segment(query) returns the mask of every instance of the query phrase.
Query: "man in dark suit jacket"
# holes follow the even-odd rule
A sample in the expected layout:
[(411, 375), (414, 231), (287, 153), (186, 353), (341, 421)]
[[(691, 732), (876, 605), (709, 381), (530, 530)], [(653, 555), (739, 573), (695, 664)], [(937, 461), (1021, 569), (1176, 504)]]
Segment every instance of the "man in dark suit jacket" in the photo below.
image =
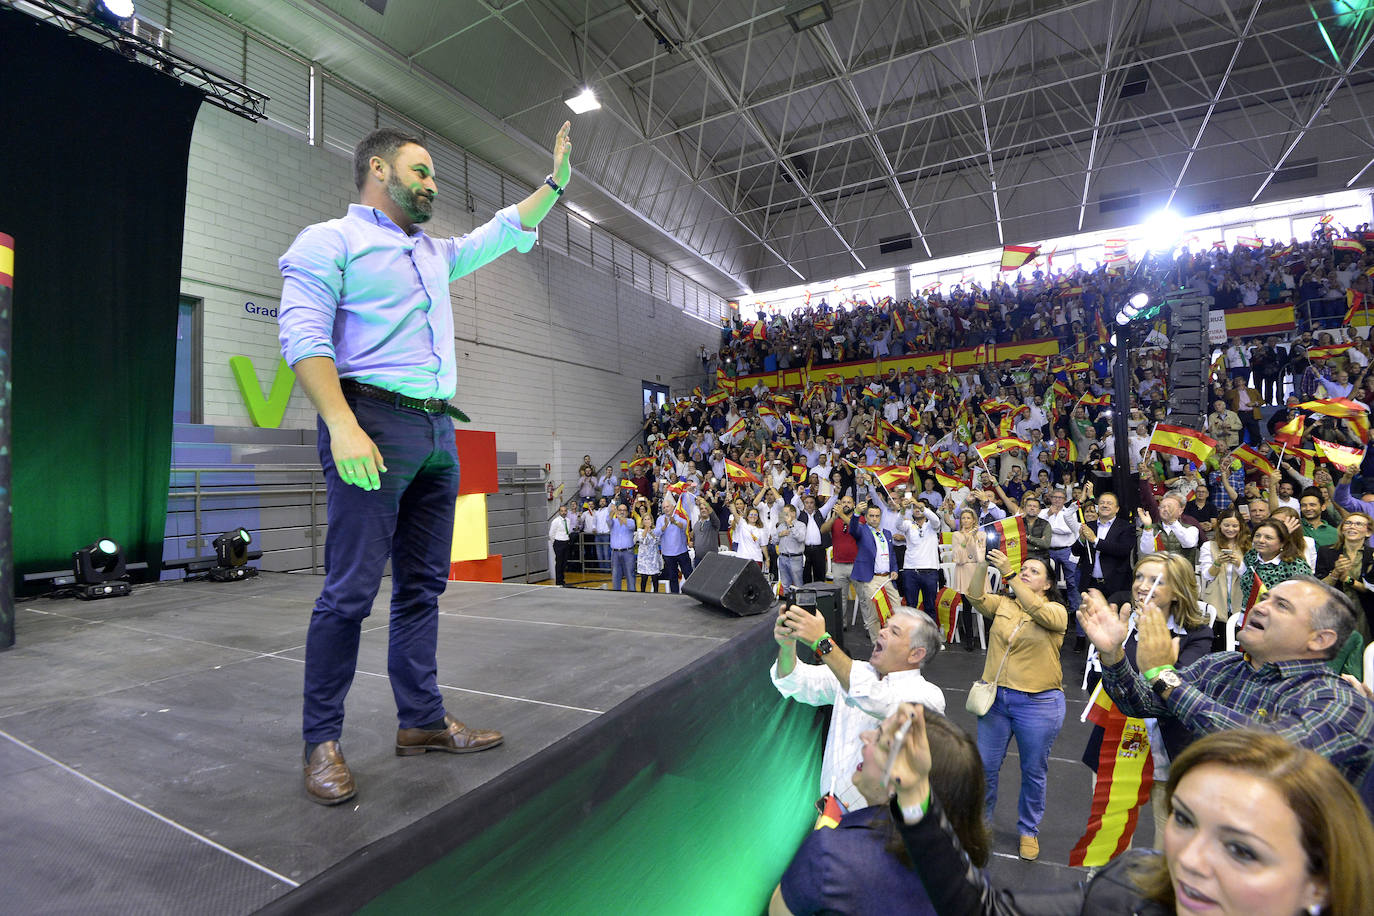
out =
[(874, 597), (880, 590), (885, 594), (889, 607), (895, 608), (901, 600), (893, 582), (898, 572), (893, 533), (881, 528), (882, 510), (876, 506), (868, 506), (863, 513), (857, 512), (849, 519), (846, 530), (856, 543), (856, 554), (850, 578), (855, 587), (858, 605), (871, 639), (876, 642), (881, 625), (880, 616), (874, 604)]
[(1083, 590), (1096, 587), (1107, 597), (1131, 587), (1133, 580), (1132, 556), (1136, 540), (1134, 527), (1129, 519), (1119, 514), (1119, 501), (1114, 493), (1104, 493), (1097, 498), (1097, 523), (1082, 525), (1082, 538), (1086, 546), (1086, 556), (1091, 558), (1091, 565), (1083, 581)]

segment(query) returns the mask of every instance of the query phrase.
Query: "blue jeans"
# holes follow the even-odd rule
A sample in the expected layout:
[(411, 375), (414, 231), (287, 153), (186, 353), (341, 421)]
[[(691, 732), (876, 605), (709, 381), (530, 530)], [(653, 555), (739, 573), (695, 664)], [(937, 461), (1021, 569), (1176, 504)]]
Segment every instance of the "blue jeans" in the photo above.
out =
[(1081, 599), (1079, 587), (1080, 579), (1078, 566), (1073, 556), (1071, 547), (1051, 549), (1049, 556), (1063, 568), (1066, 592), (1067, 609), (1071, 619), (1078, 609)]
[(599, 570), (610, 572), (611, 568), (610, 536), (609, 533), (596, 533), (594, 536), (594, 543), (596, 554), (597, 566)]
[(802, 555), (791, 556), (779, 553), (777, 558), (778, 562), (780, 581), (784, 588), (795, 588), (803, 585), (802, 576), (804, 559)]
[(919, 594), (921, 609), (938, 625), (938, 612), (936, 606), (939, 587), (939, 571), (931, 569), (902, 569), (902, 576), (906, 593), (906, 601), (911, 607), (916, 607), (918, 603), (917, 599)]
[(996, 805), (999, 774), (1012, 736), (1016, 738), (1021, 770), (1021, 781), (1018, 804), (1018, 834), (1025, 836), (1038, 836), (1038, 828), (1044, 813), (1048, 766), (1051, 747), (1062, 726), (1065, 714), (1065, 698), (1062, 690), (1050, 690), (1031, 694), (999, 686), (993, 706), (978, 722), (977, 743), (985, 772), (985, 814), (990, 821)]
[(614, 590), (621, 590), (622, 578), (626, 585), (626, 590), (635, 591), (635, 565), (636, 555), (634, 549), (617, 549), (611, 551), (612, 571), (612, 586)]
[(324, 558), (325, 582), (310, 619), (305, 650), (303, 736), (308, 744), (336, 740), (341, 736), (345, 699), (355, 674), (362, 622), (370, 613), (388, 557), (392, 563), (392, 592), (388, 641), (388, 670), (401, 728), (417, 727), (443, 719), (445, 710), (437, 682), (437, 598), (445, 589), (450, 566), (451, 543), (460, 473), (451, 419), (349, 395), (348, 400), (361, 426), (381, 452), (387, 471), (379, 476), (380, 490), (368, 491), (342, 482), (332, 460), (329, 431), (321, 419), (318, 424), (318, 449), (326, 483), (328, 532)]

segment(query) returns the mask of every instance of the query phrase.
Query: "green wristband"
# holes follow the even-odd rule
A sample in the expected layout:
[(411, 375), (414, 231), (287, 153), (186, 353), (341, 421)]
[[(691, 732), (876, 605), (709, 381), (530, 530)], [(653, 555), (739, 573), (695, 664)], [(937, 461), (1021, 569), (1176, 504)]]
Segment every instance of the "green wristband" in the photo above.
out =
[(1165, 670), (1176, 670), (1175, 666), (1171, 664), (1165, 664), (1150, 669), (1146, 671), (1142, 672), (1142, 676), (1147, 682), (1152, 680)]
[(814, 644), (807, 644), (812, 651), (816, 651), (820, 642), (828, 638), (832, 638), (828, 632), (825, 632), (818, 638)]

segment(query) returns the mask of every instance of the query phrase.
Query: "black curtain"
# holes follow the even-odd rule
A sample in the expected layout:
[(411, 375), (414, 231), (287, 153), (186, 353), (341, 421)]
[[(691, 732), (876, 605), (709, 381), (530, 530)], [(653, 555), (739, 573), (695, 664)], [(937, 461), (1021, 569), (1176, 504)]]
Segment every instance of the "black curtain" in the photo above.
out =
[(0, 176), (0, 229), (17, 240), (13, 312), (13, 545), (16, 574), (69, 567), (71, 551), (106, 536), (120, 542), (129, 561), (145, 560), (155, 572), (160, 568), (171, 450), (175, 342), (189, 145), (201, 94), (165, 74), (21, 13), (0, 9)]

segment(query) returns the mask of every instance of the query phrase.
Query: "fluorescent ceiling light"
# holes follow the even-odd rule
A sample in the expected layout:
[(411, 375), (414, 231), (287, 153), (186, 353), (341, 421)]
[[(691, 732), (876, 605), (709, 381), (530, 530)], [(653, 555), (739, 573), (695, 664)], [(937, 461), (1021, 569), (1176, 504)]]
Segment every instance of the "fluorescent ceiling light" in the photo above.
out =
[(784, 13), (787, 20), (795, 32), (800, 32), (828, 22), (834, 17), (828, 0), (797, 0), (785, 8)]
[(564, 95), (564, 103), (576, 114), (580, 114), (599, 109), (601, 106), (594, 93), (590, 87), (585, 87), (580, 90), (573, 90)]

